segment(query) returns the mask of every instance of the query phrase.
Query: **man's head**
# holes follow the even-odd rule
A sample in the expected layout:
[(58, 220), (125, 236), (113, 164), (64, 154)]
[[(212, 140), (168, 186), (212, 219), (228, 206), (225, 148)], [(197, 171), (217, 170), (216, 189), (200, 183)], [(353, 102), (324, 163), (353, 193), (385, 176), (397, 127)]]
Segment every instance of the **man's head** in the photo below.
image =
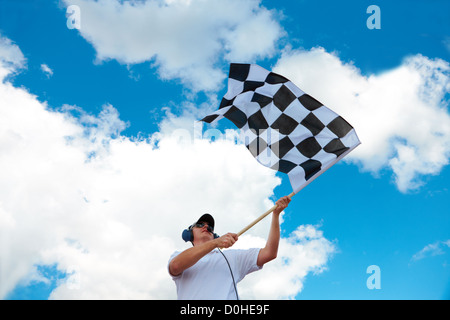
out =
[(198, 220), (187, 229), (183, 231), (182, 238), (186, 241), (191, 241), (194, 246), (196, 243), (200, 243), (212, 240), (218, 236), (214, 232), (214, 225), (215, 227), (214, 219), (211, 215), (206, 213), (207, 214), (202, 215)]

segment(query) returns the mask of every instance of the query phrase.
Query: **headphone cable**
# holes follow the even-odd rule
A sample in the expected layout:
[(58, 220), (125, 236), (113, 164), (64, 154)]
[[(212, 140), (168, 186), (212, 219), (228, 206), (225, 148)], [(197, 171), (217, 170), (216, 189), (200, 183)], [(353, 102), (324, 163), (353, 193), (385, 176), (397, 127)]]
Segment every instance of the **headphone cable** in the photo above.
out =
[(235, 281), (233, 273), (230, 265), (226, 257), (222, 251), (218, 248), (219, 252), (222, 254), (225, 259), (225, 261), (226, 261), (230, 271), (232, 278), (235, 291), (237, 300), (239, 300), (239, 298), (237, 290)]

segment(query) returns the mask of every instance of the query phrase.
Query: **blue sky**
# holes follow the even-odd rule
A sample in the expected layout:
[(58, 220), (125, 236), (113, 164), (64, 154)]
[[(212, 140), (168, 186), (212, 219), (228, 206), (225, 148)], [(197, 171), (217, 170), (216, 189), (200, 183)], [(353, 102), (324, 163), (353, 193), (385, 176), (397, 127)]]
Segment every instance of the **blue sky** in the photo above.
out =
[[(331, 246), (324, 261), (304, 268), (308, 274), (299, 278), (302, 285), (294, 294), (295, 299), (448, 299), (450, 295), (450, 239), (449, 190), (450, 172), (447, 164), (450, 153), (448, 100), (450, 48), (449, 1), (443, 1), (279, 1), (246, 1), (252, 10), (229, 28), (226, 22), (218, 26), (207, 19), (186, 19), (185, 30), (196, 30), (211, 25), (239, 36), (240, 26), (251, 20), (257, 26), (264, 20), (267, 30), (259, 36), (268, 40), (256, 43), (254, 48), (236, 44), (235, 39), (226, 35), (211, 44), (220, 46), (209, 53), (208, 40), (217, 40), (212, 32), (202, 29), (204, 48), (176, 46), (185, 39), (177, 33), (177, 21), (142, 22), (142, 33), (136, 38), (130, 33), (140, 29), (138, 19), (126, 25), (127, 16), (120, 16), (105, 30), (94, 23), (94, 18), (107, 23), (109, 8), (98, 9), (88, 1), (24, 1), (2, 0), (0, 4), (0, 35), (19, 48), (26, 62), (16, 63), (14, 73), (4, 80), (33, 95), (52, 112), (74, 116), (72, 123), (89, 128), (93, 125), (97, 140), (103, 128), (112, 128), (103, 139), (137, 139), (140, 145), (157, 132), (164, 134), (179, 129), (215, 109), (226, 89), (225, 76), (230, 62), (248, 62), (279, 70), (292, 70), (289, 76), (298, 86), (343, 114), (361, 135), (362, 144), (349, 160), (336, 165), (295, 196), (285, 212), (281, 235), (287, 239), (301, 225), (313, 226), (320, 236), (301, 240), (303, 245), (319, 239)], [(91, 293), (90, 275), (88, 253), (79, 262), (71, 249), (107, 255), (111, 247), (89, 247), (91, 239), (84, 235), (92, 229), (76, 223), (73, 230), (58, 221), (54, 237), (41, 241), (46, 247), (23, 250), (30, 253), (13, 259), (23, 271), (15, 273), (2, 295), (3, 299), (29, 299), (101, 297), (98, 292)], [(9, 194), (0, 187), (0, 214), (6, 211), (16, 227), (10, 230), (2, 245), (4, 251), (15, 250), (28, 241), (25, 228), (20, 227), (22, 205), (12, 201)], [(277, 175), (283, 181), (277, 186), (273, 174), (263, 172), (271, 189), (254, 188), (255, 199), (275, 199), (292, 192), (287, 176)], [(74, 264), (82, 280), (81, 289), (65, 292), (59, 288)], [(73, 3), (81, 6), (81, 30), (67, 28), (66, 6)], [(381, 29), (368, 29), (366, 8), (374, 3), (381, 9)], [(367, 289), (367, 269), (370, 265), (379, 265), (381, 272), (381, 289)], [(79, 204), (90, 213), (96, 188), (80, 187), (73, 192), (89, 194)], [(112, 124), (99, 120), (105, 105), (111, 105), (120, 115)], [(185, 221), (168, 211), (167, 215), (172, 227), (181, 231), (194, 218), (190, 215)], [(364, 108), (365, 95), (376, 98), (376, 108)], [(121, 225), (133, 230), (136, 222), (115, 216)], [(407, 119), (404, 111), (422, 118), (405, 124), (395, 117)], [(74, 198), (57, 204), (41, 204), (46, 208), (70, 206)], [(217, 128), (223, 132), (234, 127), (224, 119)], [(178, 239), (165, 234), (170, 239), (168, 249), (179, 248)], [(260, 177), (239, 177), (253, 187)], [(355, 85), (355, 97), (345, 97), (349, 85)], [(178, 188), (178, 179), (165, 178), (163, 182)], [(9, 278), (9, 264), (4, 264), (1, 279)], [(235, 221), (228, 225), (234, 232), (243, 227)], [(136, 292), (131, 286), (124, 290), (128, 299)], [(325, 78), (346, 80), (335, 84), (326, 83)], [(196, 175), (186, 182), (187, 188), (193, 188)], [(52, 69), (52, 75), (43, 72), (42, 63)], [(356, 101), (360, 107), (346, 105), (341, 101)], [(78, 106), (76, 110), (64, 111), (63, 105)], [(139, 236), (137, 247), (146, 243), (144, 236)], [(163, 201), (150, 195), (149, 204)], [(410, 92), (417, 93), (417, 99), (405, 98)], [(47, 233), (42, 224), (35, 234)], [(148, 186), (136, 183), (138, 190), (144, 190)], [(390, 93), (393, 83), (399, 96)], [(344, 99), (333, 93), (336, 86)], [(140, 47), (137, 40), (142, 40), (148, 47)], [(184, 49), (188, 58), (178, 58)], [(109, 216), (107, 211), (93, 220)], [(123, 159), (122, 166), (134, 166)], [(245, 201), (234, 194), (233, 201)], [(406, 106), (397, 107), (404, 97)], [(7, 104), (0, 104), (0, 108), (13, 108)], [(431, 141), (422, 141), (419, 137), (430, 137)], [(378, 116), (386, 121), (377, 125)], [(153, 26), (167, 27), (167, 32)], [(20, 114), (23, 119), (31, 118), (26, 114)], [(387, 147), (381, 150), (373, 150), (378, 146)], [(117, 4), (117, 13), (124, 8)], [(224, 187), (218, 193), (230, 191)], [(159, 33), (168, 39), (160, 40)]]

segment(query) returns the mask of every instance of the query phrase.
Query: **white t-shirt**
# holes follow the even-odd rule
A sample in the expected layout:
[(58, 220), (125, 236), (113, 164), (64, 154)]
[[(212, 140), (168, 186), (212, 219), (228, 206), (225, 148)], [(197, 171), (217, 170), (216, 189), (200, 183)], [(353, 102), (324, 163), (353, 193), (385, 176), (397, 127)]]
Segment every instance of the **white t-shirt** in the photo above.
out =
[[(231, 274), (227, 262), (218, 249), (214, 249), (202, 258), (194, 265), (183, 272), (178, 276), (171, 276), (176, 284), (178, 300), (236, 300), (236, 294)], [(260, 250), (259, 248), (247, 249), (249, 250), (231, 249), (223, 251), (231, 267), (236, 284), (242, 280), (247, 274), (262, 269), (257, 264), (257, 258)], [(177, 251), (170, 256), (169, 263), (175, 257), (181, 252)]]

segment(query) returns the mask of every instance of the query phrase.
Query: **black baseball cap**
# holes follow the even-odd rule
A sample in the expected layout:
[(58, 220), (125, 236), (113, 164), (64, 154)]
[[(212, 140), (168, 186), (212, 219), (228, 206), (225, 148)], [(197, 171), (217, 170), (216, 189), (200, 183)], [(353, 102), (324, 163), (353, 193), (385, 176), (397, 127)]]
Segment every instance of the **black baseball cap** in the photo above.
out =
[(214, 224), (215, 226), (214, 219), (210, 214), (206, 213), (205, 213), (198, 219), (196, 223), (205, 222), (207, 222), (209, 226), (211, 226), (213, 230), (214, 228)]

